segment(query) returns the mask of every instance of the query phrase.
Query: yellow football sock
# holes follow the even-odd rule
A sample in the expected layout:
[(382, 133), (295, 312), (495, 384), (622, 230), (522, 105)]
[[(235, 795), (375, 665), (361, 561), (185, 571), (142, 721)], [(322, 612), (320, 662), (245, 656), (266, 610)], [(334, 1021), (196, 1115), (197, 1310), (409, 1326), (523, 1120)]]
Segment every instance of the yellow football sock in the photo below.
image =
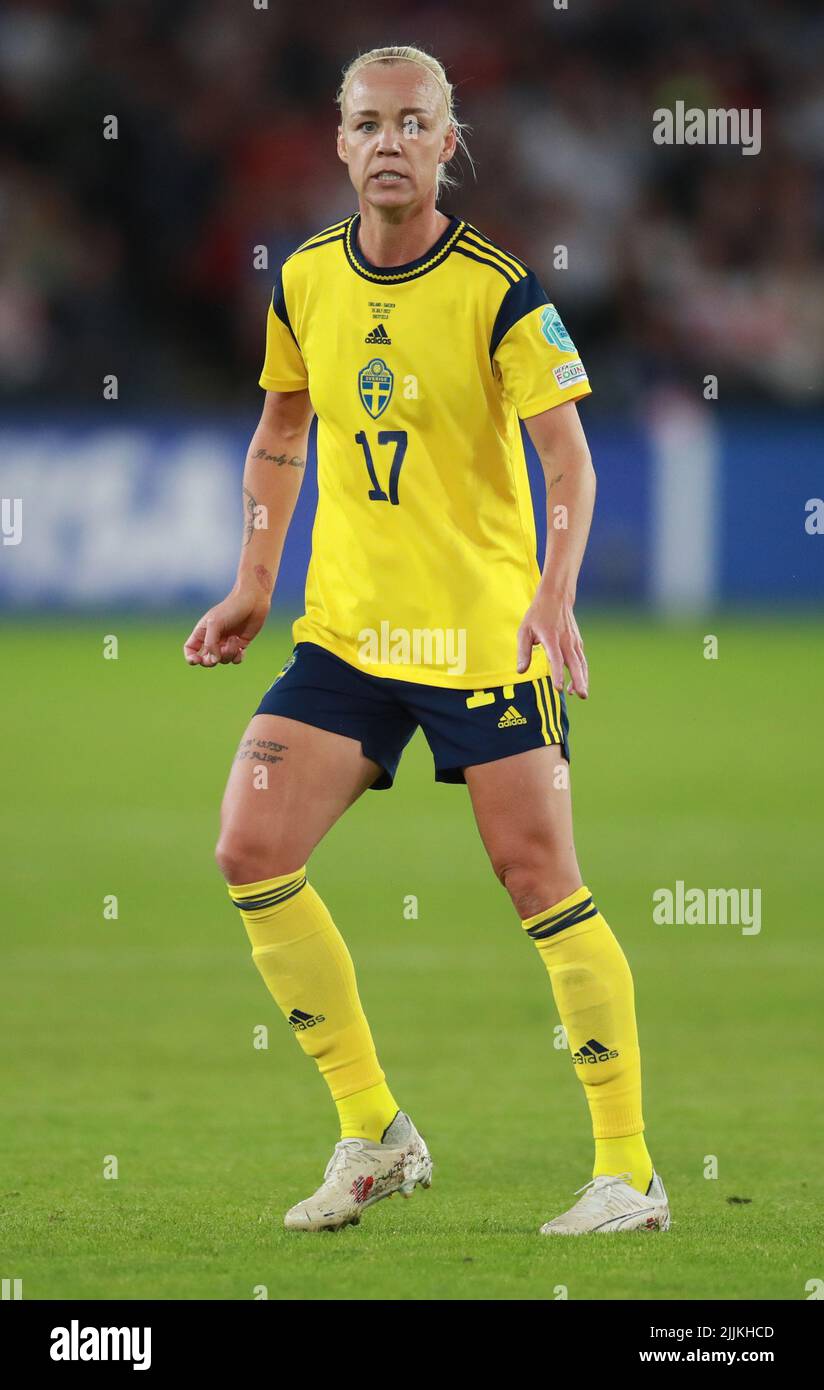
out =
[(380, 1141), (384, 1133), (398, 1112), (398, 1107), (386, 1083), (382, 1082), (376, 1085), (340, 1099), (336, 1101), (341, 1127), (341, 1138), (357, 1137)]
[(632, 1175), (632, 1184), (639, 1191), (645, 1194), (652, 1178), (653, 1166), (645, 1143), (643, 1131), (634, 1135), (614, 1138), (595, 1139), (595, 1160), (592, 1176), (607, 1175), (616, 1175), (628, 1172)]
[(536, 945), (549, 974), (556, 1005), (567, 1036), (569, 1050), (590, 1109), (596, 1153), (593, 1176), (630, 1172), (633, 1187), (645, 1193), (652, 1176), (652, 1164), (643, 1137), (644, 1126), (641, 1101), (641, 1072), (632, 977), (624, 953), (584, 885), (562, 901), (521, 923)]
[(358, 993), (352, 958), (323, 901), (307, 881), (304, 869), (246, 885), (230, 885), (228, 891), (240, 913), (251, 943), (253, 959), (269, 990), (293, 1030), (304, 1052), (314, 1058), (336, 1103), (345, 1102), (346, 1132), (341, 1135), (379, 1139), (399, 1109), (388, 1090)]

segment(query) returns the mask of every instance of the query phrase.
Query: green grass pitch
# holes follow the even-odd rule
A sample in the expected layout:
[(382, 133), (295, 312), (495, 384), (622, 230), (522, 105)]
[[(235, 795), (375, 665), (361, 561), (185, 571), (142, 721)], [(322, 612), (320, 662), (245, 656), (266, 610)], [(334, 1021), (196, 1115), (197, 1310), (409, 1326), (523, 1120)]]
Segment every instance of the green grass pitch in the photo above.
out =
[[(3, 910), (0, 1274), (22, 1280), (25, 1299), (251, 1299), (262, 1285), (271, 1299), (558, 1299), (806, 1299), (808, 1280), (823, 1279), (820, 1104), (824, 748), (821, 737), (823, 630), (809, 622), (724, 618), (676, 627), (581, 613), (592, 678), (592, 700), (571, 710), (576, 837), (585, 878), (625, 948), (636, 979), (649, 1146), (670, 1192), (674, 1226), (668, 1235), (549, 1240), (536, 1232), (590, 1176), (591, 1144), (585, 1100), (566, 1053), (553, 1048), (554, 1007), (545, 971), (486, 863), (464, 789), (436, 786), (421, 735), (409, 746), (393, 793), (368, 793), (318, 850), (311, 872), (353, 951), (365, 1004), (392, 1089), (429, 1141), (436, 1167), (432, 1190), (372, 1207), (359, 1225), (332, 1236), (285, 1233), (281, 1213), (317, 1185), (338, 1133), (326, 1089), (266, 994), (211, 857), (223, 780), (248, 715), (291, 647), (284, 625), (265, 631), (240, 669), (188, 670), (179, 651), (192, 614), (175, 624), (120, 620), (8, 623), (3, 637)], [(733, 926), (654, 926), (651, 893), (680, 879), (689, 886), (762, 888), (763, 930), (754, 937)], [(269, 1050), (253, 1049), (253, 1028), (270, 1025)], [(718, 660), (703, 659), (705, 632), (719, 636)], [(119, 659), (103, 660), (105, 634), (119, 636)], [(119, 919), (103, 920), (103, 898), (118, 895)], [(418, 920), (403, 917), (406, 895), (418, 896)], [(118, 1158), (118, 1179), (103, 1178), (106, 1155)], [(718, 1178), (704, 1176), (708, 1155), (717, 1158)]]

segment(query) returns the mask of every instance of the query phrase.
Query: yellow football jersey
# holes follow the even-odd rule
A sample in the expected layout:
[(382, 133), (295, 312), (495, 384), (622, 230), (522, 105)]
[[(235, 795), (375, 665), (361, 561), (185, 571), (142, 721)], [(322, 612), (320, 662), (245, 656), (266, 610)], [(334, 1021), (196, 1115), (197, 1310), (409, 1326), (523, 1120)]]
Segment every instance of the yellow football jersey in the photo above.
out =
[(294, 641), (312, 641), (372, 675), (441, 686), (476, 690), (548, 674), (546, 655), (536, 647), (528, 673), (517, 675), (517, 631), (539, 583), (535, 525), (519, 421), (590, 392), (584, 367), (562, 321), (533, 272), (457, 216), (423, 258), (400, 267), (375, 268), (358, 249), (358, 213), (312, 237), (285, 261), (277, 278), (268, 314), (265, 363), (259, 384), (272, 391), (308, 389), (316, 415), (319, 495), (306, 588), (306, 612), (293, 626)]

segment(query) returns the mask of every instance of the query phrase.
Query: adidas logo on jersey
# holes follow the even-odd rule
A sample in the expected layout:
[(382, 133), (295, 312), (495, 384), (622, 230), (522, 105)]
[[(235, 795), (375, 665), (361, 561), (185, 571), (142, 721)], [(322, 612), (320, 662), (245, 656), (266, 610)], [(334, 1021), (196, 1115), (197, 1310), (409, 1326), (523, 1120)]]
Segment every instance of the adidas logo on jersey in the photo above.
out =
[(366, 335), (364, 342), (367, 344), (379, 344), (384, 346), (391, 345), (392, 341), (387, 332), (383, 324), (379, 323), (370, 333)]
[(294, 1031), (302, 1031), (325, 1021), (325, 1015), (313, 1015), (295, 1008), (289, 1014), (288, 1022)]
[(528, 722), (513, 705), (510, 705), (498, 721), (498, 728), (513, 727), (517, 725), (524, 725)]
[(617, 1050), (609, 1049), (595, 1039), (591, 1039), (572, 1054), (572, 1059), (575, 1064), (594, 1064), (617, 1058), (619, 1054)]

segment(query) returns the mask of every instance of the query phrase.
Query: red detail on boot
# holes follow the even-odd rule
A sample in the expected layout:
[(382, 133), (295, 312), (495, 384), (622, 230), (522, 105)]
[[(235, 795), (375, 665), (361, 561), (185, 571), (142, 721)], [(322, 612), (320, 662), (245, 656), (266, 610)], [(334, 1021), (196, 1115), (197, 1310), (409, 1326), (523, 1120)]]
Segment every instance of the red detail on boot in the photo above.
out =
[(370, 1175), (365, 1177), (361, 1176), (357, 1177), (353, 1182), (351, 1190), (355, 1200), (359, 1204), (364, 1202), (368, 1196), (374, 1184), (374, 1177)]

